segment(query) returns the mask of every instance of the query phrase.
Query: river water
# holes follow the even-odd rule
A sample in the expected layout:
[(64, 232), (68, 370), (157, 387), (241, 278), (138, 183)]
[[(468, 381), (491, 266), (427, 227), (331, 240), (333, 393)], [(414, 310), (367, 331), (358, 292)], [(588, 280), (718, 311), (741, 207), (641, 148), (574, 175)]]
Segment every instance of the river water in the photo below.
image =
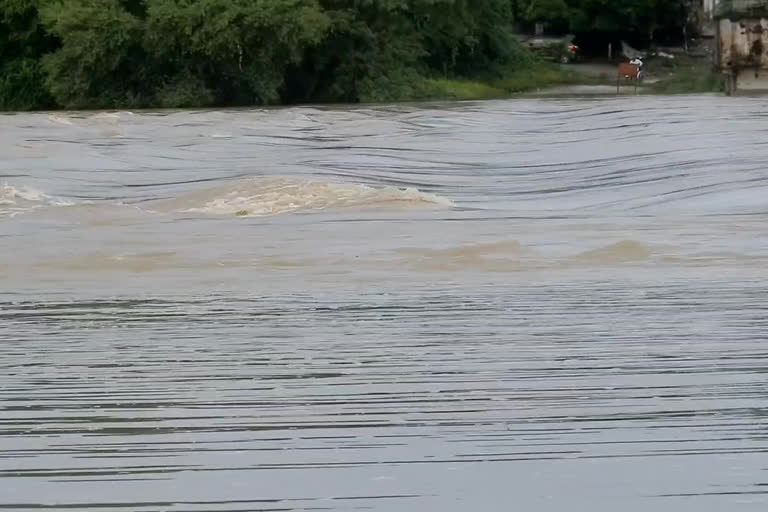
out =
[(409, 511), (765, 511), (768, 499), (768, 100), (704, 96), (665, 98), (524, 99), (476, 103), (219, 111), (17, 114), (0, 119), (0, 510), (175, 511), (346, 510)]

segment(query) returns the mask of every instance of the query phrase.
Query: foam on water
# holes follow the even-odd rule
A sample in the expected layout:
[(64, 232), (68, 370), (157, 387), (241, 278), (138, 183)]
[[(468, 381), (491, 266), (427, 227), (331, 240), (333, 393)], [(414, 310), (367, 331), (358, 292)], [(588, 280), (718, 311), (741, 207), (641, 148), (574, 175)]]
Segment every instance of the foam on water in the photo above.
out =
[(17, 188), (6, 183), (0, 186), (0, 217), (13, 216), (45, 206), (62, 206), (71, 204), (71, 203), (60, 199), (54, 198), (37, 189), (29, 187), (21, 187)]
[(361, 184), (317, 181), (298, 178), (276, 177), (259, 177), (239, 180), (227, 185), (192, 193), (170, 200), (154, 202), (150, 209), (157, 211), (172, 211), (201, 213), (215, 215), (250, 216), (266, 216), (315, 210), (359, 208), (364, 209), (405, 209), (431, 207), (449, 207), (453, 205), (449, 199), (413, 188), (383, 187), (373, 187)]
[[(551, 269), (581, 269), (586, 265), (596, 265), (606, 269), (610, 265), (655, 263), (653, 259), (654, 253), (653, 248), (641, 242), (632, 240), (624, 240), (573, 254), (563, 254), (546, 251), (544, 247), (525, 246), (514, 240), (464, 245), (442, 249), (422, 248), (407, 248), (396, 250), (404, 258), (399, 261), (399, 265), (427, 271), (446, 271), (455, 272), (464, 270), (498, 272), (512, 272)], [(692, 258), (678, 255), (676, 262), (683, 265)]]
[(65, 117), (59, 115), (55, 115), (51, 114), (47, 118), (51, 123), (63, 125), (73, 125), (74, 123), (69, 119)]

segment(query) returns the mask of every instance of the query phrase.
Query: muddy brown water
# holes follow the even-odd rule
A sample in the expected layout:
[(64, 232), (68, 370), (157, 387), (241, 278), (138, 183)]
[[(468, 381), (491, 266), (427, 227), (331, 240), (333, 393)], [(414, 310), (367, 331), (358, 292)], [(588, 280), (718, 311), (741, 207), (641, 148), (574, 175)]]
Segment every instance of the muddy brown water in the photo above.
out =
[(175, 511), (341, 510), (442, 511), (763, 511), (768, 509), (768, 127), (768, 100), (700, 97), (530, 99), (476, 103), (262, 110), (4, 115), (0, 123), (0, 510)]

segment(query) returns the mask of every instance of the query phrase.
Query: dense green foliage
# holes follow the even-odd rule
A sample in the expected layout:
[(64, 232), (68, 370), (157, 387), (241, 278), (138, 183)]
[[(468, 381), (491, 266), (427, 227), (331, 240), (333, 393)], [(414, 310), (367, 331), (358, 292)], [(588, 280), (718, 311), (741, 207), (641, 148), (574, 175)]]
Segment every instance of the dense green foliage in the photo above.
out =
[(141, 0), (0, 0), (0, 109), (148, 107), (267, 104), (313, 101), (377, 101), (430, 96), (442, 79), (490, 83), (532, 68), (534, 60), (511, 35), (514, 21), (543, 22), (588, 30), (612, 29), (630, 22), (649, 31), (681, 14), (668, 5), (683, 5), (681, 0)]
[(52, 105), (52, 100), (44, 84), (44, 76), (40, 60), (43, 55), (56, 49), (56, 40), (41, 26), (36, 7), (35, 0), (0, 0), (0, 108), (42, 108)]

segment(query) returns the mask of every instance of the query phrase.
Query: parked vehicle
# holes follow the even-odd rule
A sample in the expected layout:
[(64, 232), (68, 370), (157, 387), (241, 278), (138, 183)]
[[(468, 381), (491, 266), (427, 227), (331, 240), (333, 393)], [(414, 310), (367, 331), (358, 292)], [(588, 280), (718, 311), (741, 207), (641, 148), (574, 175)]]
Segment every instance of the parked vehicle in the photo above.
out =
[(535, 37), (528, 40), (527, 44), (530, 50), (542, 56), (543, 58), (557, 62), (566, 63), (576, 61), (578, 58), (579, 47), (573, 43), (573, 36), (568, 35), (563, 37)]

